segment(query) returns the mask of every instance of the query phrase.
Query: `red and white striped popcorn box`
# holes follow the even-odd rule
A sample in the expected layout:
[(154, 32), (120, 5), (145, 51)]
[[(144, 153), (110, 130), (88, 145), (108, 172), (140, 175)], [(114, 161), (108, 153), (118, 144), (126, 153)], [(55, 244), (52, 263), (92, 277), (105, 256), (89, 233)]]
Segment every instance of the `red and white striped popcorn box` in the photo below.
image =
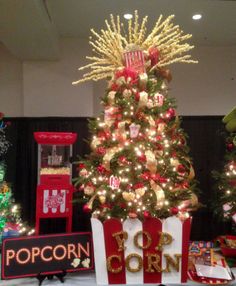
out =
[(127, 68), (131, 68), (138, 72), (139, 73), (144, 73), (145, 71), (144, 56), (143, 51), (139, 50), (135, 51), (132, 51), (124, 53), (125, 60), (125, 64)]
[[(93, 238), (96, 278), (98, 285), (121, 284), (126, 284), (135, 285), (156, 283), (171, 284), (185, 283), (187, 280), (188, 254), (188, 248), (191, 225), (191, 217), (183, 221), (174, 216), (163, 220), (155, 218), (149, 218), (142, 222), (137, 219), (127, 219), (123, 222), (115, 218), (109, 219), (103, 222), (95, 218), (91, 219)], [(166, 237), (172, 237), (171, 242), (166, 243)], [(118, 242), (122, 240), (122, 249)], [(158, 247), (162, 243), (162, 248)], [(127, 231), (127, 235), (123, 234)]]

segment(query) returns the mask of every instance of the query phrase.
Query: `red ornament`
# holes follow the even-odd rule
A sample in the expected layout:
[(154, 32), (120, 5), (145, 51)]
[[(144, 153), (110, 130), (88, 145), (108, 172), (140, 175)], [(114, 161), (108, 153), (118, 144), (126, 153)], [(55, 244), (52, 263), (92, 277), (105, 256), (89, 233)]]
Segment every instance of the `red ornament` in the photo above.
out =
[(119, 87), (116, 83), (112, 83), (111, 88), (112, 91), (116, 91), (120, 88)]
[(181, 164), (177, 166), (177, 172), (181, 174), (184, 174), (186, 170), (184, 166)]
[(157, 64), (159, 60), (159, 54), (160, 56), (159, 51), (156, 47), (152, 47), (148, 50), (149, 54), (149, 57), (151, 61), (151, 66), (153, 66)]
[(106, 131), (102, 131), (98, 132), (98, 137), (103, 140), (109, 139), (110, 137), (110, 132), (108, 131), (104, 132)]
[(101, 208), (104, 209), (111, 209), (111, 207), (112, 209), (111, 204), (105, 203), (101, 205)]
[(90, 213), (91, 211), (91, 209), (86, 203), (83, 207), (83, 211), (86, 213)]
[(227, 145), (227, 149), (228, 151), (232, 151), (234, 148), (234, 144), (232, 143), (228, 143)]
[(127, 164), (127, 160), (125, 156), (120, 156), (118, 159), (119, 164), (122, 165), (126, 165)]
[(105, 174), (107, 170), (106, 169), (103, 165), (100, 164), (97, 168), (97, 171), (101, 174)]
[(103, 147), (98, 147), (96, 151), (97, 153), (97, 154), (101, 155), (105, 155), (106, 151), (107, 150)]
[(145, 187), (144, 186), (144, 184), (140, 182), (141, 183), (136, 183), (133, 187), (133, 189), (137, 189)]
[(159, 178), (159, 182), (162, 183), (167, 183), (167, 178), (163, 177), (160, 176)]
[(127, 207), (126, 203), (120, 203), (119, 205), (121, 209), (125, 209)]
[(143, 154), (142, 155), (138, 157), (139, 162), (141, 162), (145, 163), (146, 161), (146, 156), (147, 155)]
[(169, 108), (166, 113), (165, 116), (165, 118), (171, 119), (172, 118), (176, 115), (176, 113), (174, 109), (173, 108)]
[(146, 218), (150, 218), (151, 216), (149, 212), (148, 211), (144, 211), (143, 214), (144, 217)]
[(79, 165), (79, 169), (81, 169), (86, 168), (85, 164), (81, 163)]
[(150, 172), (145, 172), (141, 174), (140, 177), (145, 180), (149, 180), (150, 178)]
[(185, 167), (181, 164), (180, 163), (177, 167), (177, 172), (182, 173), (184, 173), (186, 171)]
[(171, 214), (176, 215), (178, 214), (179, 210), (177, 207), (172, 207), (170, 210)]
[(139, 92), (136, 92), (135, 95), (135, 100), (138, 102), (140, 100), (140, 96)]
[(115, 78), (117, 79), (121, 77), (124, 77), (126, 81), (129, 77), (131, 79), (130, 84), (133, 84), (137, 82), (138, 78), (138, 74), (134, 69), (130, 68), (125, 68), (122, 70), (120, 70), (115, 73)]

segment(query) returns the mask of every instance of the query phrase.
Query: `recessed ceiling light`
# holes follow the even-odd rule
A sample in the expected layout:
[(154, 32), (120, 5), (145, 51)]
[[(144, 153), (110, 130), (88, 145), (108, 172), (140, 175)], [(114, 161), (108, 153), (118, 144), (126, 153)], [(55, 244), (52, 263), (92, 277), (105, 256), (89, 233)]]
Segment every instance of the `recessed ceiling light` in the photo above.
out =
[(202, 16), (201, 14), (196, 14), (192, 16), (192, 19), (195, 20), (199, 20), (203, 17)]
[(133, 18), (133, 15), (128, 13), (126, 14), (124, 14), (124, 18), (128, 20), (129, 20)]

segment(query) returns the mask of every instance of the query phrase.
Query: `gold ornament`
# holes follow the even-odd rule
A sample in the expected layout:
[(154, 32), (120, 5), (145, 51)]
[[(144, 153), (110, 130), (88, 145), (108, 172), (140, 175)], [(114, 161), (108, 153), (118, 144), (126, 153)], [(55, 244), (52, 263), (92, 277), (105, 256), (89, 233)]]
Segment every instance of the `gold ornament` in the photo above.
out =
[(148, 93), (144, 91), (143, 91), (139, 93), (139, 97), (138, 108), (141, 108), (146, 106), (148, 101)]
[(112, 105), (115, 103), (115, 99), (116, 91), (110, 91), (107, 96), (108, 98), (108, 102), (111, 106)]
[(91, 147), (92, 150), (95, 150), (97, 147), (98, 146), (102, 143), (100, 139), (101, 138), (99, 138), (95, 136), (92, 140), (91, 143), (90, 147)]
[(142, 197), (145, 193), (145, 188), (138, 188), (134, 190), (136, 191), (135, 192), (137, 196)]
[(125, 89), (122, 94), (123, 94), (124, 98), (128, 99), (132, 94), (132, 91), (129, 89)]
[(126, 121), (122, 121), (118, 123), (118, 127), (114, 132), (115, 138), (116, 136), (117, 140), (121, 141), (125, 141), (127, 137), (125, 127)]
[(0, 193), (6, 194), (5, 193), (9, 192), (9, 187), (6, 182), (3, 182), (3, 183), (0, 188)]
[(116, 70), (124, 65), (123, 58), (123, 54), (131, 47), (135, 47), (136, 50), (141, 50), (147, 54), (149, 49), (155, 47), (158, 49), (160, 55), (157, 64), (152, 67), (151, 71), (171, 64), (176, 62), (191, 63), (196, 63), (196, 61), (191, 60), (191, 56), (186, 53), (194, 47), (184, 42), (192, 37), (189, 33), (185, 35), (178, 25), (174, 25), (172, 22), (174, 15), (169, 16), (164, 20), (161, 14), (151, 32), (146, 36), (147, 24), (147, 16), (139, 23), (138, 11), (134, 11), (134, 19), (129, 20), (127, 30), (125, 31), (123, 23), (120, 22), (120, 16), (115, 17), (110, 14), (110, 22), (106, 21), (105, 20), (106, 28), (101, 30), (100, 35), (91, 28), (92, 36), (89, 42), (93, 49), (94, 56), (85, 57), (91, 62), (88, 64), (78, 69), (80, 70), (89, 69), (89, 71), (83, 75), (83, 78), (72, 83), (76, 84), (90, 80), (96, 81), (104, 78), (111, 77), (115, 70)]
[(171, 158), (170, 161), (171, 166), (176, 167), (179, 165), (180, 165), (180, 164), (179, 160), (175, 158)]
[(123, 197), (125, 201), (131, 202), (134, 201), (135, 197), (135, 194), (131, 192), (123, 192), (122, 194), (122, 198)]
[(104, 204), (106, 201), (106, 197), (103, 195), (101, 195), (98, 197), (101, 204)]

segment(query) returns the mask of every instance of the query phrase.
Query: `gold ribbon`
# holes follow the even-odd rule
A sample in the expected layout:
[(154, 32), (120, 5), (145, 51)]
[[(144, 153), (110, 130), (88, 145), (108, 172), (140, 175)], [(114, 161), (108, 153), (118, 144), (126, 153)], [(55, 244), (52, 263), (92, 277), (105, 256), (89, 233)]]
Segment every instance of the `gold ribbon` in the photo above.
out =
[(104, 167), (108, 170), (110, 170), (110, 162), (111, 160), (114, 156), (119, 150), (119, 148), (117, 147), (112, 147), (114, 148), (107, 149), (107, 151), (103, 158), (103, 163)]
[(155, 157), (155, 155), (151, 150), (147, 150), (146, 152), (145, 150), (146, 161), (147, 159), (146, 165), (147, 169), (152, 173), (156, 173), (157, 165), (157, 161)]
[(155, 193), (157, 201), (157, 207), (162, 207), (165, 200), (165, 194), (162, 188), (152, 180), (150, 182), (151, 187)]

